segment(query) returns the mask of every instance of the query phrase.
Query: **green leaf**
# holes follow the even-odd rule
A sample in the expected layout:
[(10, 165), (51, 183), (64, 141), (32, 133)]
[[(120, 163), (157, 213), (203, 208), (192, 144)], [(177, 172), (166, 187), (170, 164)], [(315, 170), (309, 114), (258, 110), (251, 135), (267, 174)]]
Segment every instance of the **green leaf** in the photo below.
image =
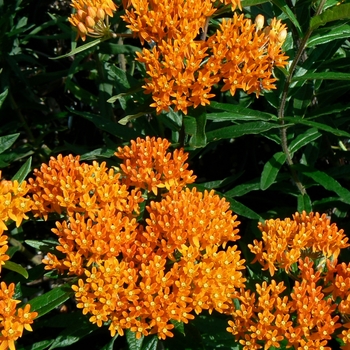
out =
[(38, 250), (46, 253), (49, 252), (54, 253), (52, 252), (57, 252), (55, 247), (59, 245), (57, 241), (45, 240), (25, 240), (25, 243), (30, 246)]
[(70, 112), (83, 117), (88, 120), (89, 120), (94, 123), (97, 128), (99, 129), (107, 132), (122, 139), (123, 140), (127, 140), (134, 139), (140, 135), (134, 131), (134, 130), (115, 123), (106, 119), (102, 119), (99, 115), (91, 114), (93, 113), (74, 111), (75, 110), (70, 110)]
[(29, 301), (29, 303), (31, 306), (31, 311), (35, 311), (38, 312), (38, 318), (44, 315), (59, 306), (64, 302), (70, 298), (74, 294), (69, 284), (64, 284), (64, 285), (57, 287), (54, 289)]
[(203, 107), (199, 107), (192, 113), (195, 115), (193, 115), (195, 119), (196, 125), (195, 133), (191, 136), (189, 143), (190, 147), (194, 148), (198, 148), (205, 147), (207, 143), (207, 139), (205, 131), (206, 121), (206, 109)]
[(340, 136), (350, 137), (350, 133), (340, 130), (333, 128), (325, 124), (320, 123), (312, 121), (305, 119), (293, 117), (286, 117), (283, 119), (294, 124), (301, 124), (306, 125), (322, 130), (332, 133), (333, 135)]
[(20, 183), (22, 183), (30, 172), (31, 170), (32, 157), (29, 157), (26, 162), (25, 162), (14, 176), (13, 175), (12, 181), (16, 180)]
[(222, 128), (207, 132), (207, 136), (208, 142), (221, 139), (234, 138), (249, 134), (259, 134), (270, 129), (275, 128), (281, 127), (282, 126), (271, 123), (260, 121), (262, 122), (251, 122)]
[(240, 216), (255, 220), (262, 220), (261, 216), (254, 211), (249, 208), (241, 203), (232, 198), (226, 197), (226, 195), (223, 195), (226, 199), (231, 204), (231, 208), (234, 214), (236, 214)]
[(130, 329), (127, 329), (125, 333), (126, 334), (126, 338), (129, 348), (129, 350), (142, 350), (142, 345), (144, 338), (143, 334), (140, 339), (137, 339), (136, 337), (136, 333), (131, 331)]
[(182, 322), (181, 322), (174, 320), (170, 320), (170, 322), (174, 325), (174, 329), (180, 333), (180, 334), (185, 335), (184, 323)]
[(294, 14), (287, 4), (286, 1), (282, 0), (272, 0), (273, 3), (278, 7), (287, 15), (290, 20), (294, 25), (298, 33), (299, 38), (303, 37), (303, 33), (299, 23)]
[(8, 89), (7, 89), (1, 93), (0, 96), (0, 109), (2, 105), (6, 98), (8, 94)]
[(31, 345), (27, 346), (24, 348), (16, 348), (19, 350), (44, 350), (48, 348), (53, 342), (54, 340), (52, 339), (50, 340), (45, 340), (37, 342)]
[(312, 17), (310, 23), (310, 29), (313, 30), (328, 23), (328, 22), (340, 20), (345, 19), (349, 19), (350, 17), (350, 4), (342, 4), (338, 6), (334, 6), (326, 10), (319, 15)]
[(10, 148), (14, 143), (16, 141), (20, 134), (18, 133), (14, 134), (13, 134), (5, 136), (0, 137), (0, 153), (2, 153), (6, 150)]
[(242, 0), (241, 3), (242, 7), (254, 6), (262, 4), (268, 2), (270, 2), (270, 0)]
[(298, 200), (297, 209), (298, 207), (298, 212), (307, 211), (305, 212), (310, 213), (312, 210), (312, 205), (310, 197), (306, 194), (299, 194), (297, 200)]
[(350, 191), (340, 185), (340, 183), (325, 173), (316, 169), (304, 165), (298, 164), (292, 166), (298, 171), (299, 171), (306, 176), (312, 179), (317, 183), (324, 187), (327, 190), (335, 192), (340, 198), (344, 203), (350, 204)]
[(3, 268), (5, 268), (9, 270), (13, 271), (21, 275), (25, 278), (27, 279), (28, 278), (28, 274), (27, 270), (20, 265), (9, 260), (7, 260), (3, 266)]
[(244, 195), (247, 193), (252, 192), (250, 191), (260, 190), (260, 179), (254, 179), (248, 182), (237, 186), (230, 190), (225, 193), (225, 196), (232, 197), (239, 197)]
[(315, 47), (315, 46), (324, 44), (335, 40), (341, 39), (345, 39), (350, 37), (350, 25), (345, 23), (339, 26), (335, 26), (330, 28), (323, 28), (316, 31), (313, 34), (309, 39), (307, 43), (307, 47)]
[(50, 59), (54, 60), (72, 56), (77, 54), (88, 49), (97, 45), (100, 43), (109, 39), (109, 37), (102, 37), (89, 42), (85, 44), (74, 49), (68, 53), (57, 57), (50, 57)]
[(149, 335), (146, 337), (144, 339), (142, 346), (142, 350), (157, 350), (158, 348), (158, 337), (155, 333), (154, 335)]
[(298, 135), (290, 144), (288, 148), (289, 148), (289, 150), (292, 154), (297, 151), (301, 148), (307, 145), (311, 142), (317, 139), (323, 135), (315, 128), (310, 128), (302, 134)]
[(66, 347), (79, 341), (83, 338), (97, 329), (97, 326), (91, 323), (90, 323), (87, 319), (85, 323), (79, 323), (79, 326), (73, 327), (69, 327), (62, 331), (56, 338), (52, 344), (49, 349), (50, 350), (63, 347)]
[(101, 348), (101, 350), (113, 350), (114, 348), (114, 343), (116, 339), (117, 339), (119, 335), (117, 333), (111, 340), (110, 342)]
[(350, 80), (350, 73), (332, 72), (322, 72), (318, 73), (307, 73), (301, 76), (293, 76), (292, 81), (316, 80), (318, 79), (321, 80)]
[(128, 124), (131, 121), (140, 117), (144, 116), (145, 114), (145, 112), (139, 112), (139, 113), (132, 115), (128, 115), (119, 120), (118, 123), (124, 126)]
[(271, 186), (274, 182), (280, 169), (285, 162), (286, 160), (286, 155), (282, 152), (276, 152), (264, 166), (261, 177), (260, 186), (261, 190), (265, 190)]
[(277, 120), (276, 116), (272, 114), (246, 108), (239, 105), (225, 104), (212, 101), (208, 108), (209, 110), (213, 109), (224, 110), (224, 113), (207, 113), (207, 119), (215, 121), (234, 120), (263, 120), (267, 121), (272, 120)]

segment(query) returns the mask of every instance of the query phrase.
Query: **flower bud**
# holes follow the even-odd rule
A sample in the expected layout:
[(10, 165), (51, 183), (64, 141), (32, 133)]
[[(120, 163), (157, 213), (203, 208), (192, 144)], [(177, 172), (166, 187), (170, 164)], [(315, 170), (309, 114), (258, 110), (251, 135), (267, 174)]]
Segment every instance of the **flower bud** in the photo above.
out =
[(281, 33), (279, 33), (277, 38), (280, 43), (283, 43), (285, 40), (287, 36), (287, 31), (285, 27), (282, 31), (279, 32)]
[(90, 7), (88, 7), (87, 10), (88, 16), (89, 16), (94, 19), (96, 16), (96, 8)]
[(256, 30), (258, 31), (262, 29), (263, 28), (265, 19), (263, 15), (259, 14), (255, 19)]
[(89, 16), (87, 16), (85, 20), (85, 22), (86, 26), (90, 28), (94, 28), (95, 24), (95, 22), (93, 18)]
[(87, 29), (83, 23), (81, 22), (79, 22), (77, 26), (77, 27), (80, 33), (81, 32), (82, 34), (86, 34), (88, 33)]
[(80, 21), (84, 21), (84, 20), (86, 16), (86, 12), (80, 9), (77, 11), (77, 17), (78, 17)]
[(96, 14), (96, 15), (100, 20), (104, 20), (105, 16), (105, 13), (103, 9), (99, 8), (98, 7)]

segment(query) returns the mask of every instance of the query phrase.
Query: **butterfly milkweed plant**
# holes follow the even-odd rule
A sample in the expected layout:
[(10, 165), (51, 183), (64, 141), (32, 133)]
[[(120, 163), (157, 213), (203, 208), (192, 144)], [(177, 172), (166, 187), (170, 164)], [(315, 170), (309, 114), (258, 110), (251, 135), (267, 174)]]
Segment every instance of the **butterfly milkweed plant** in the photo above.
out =
[(93, 350), (269, 350), (317, 350), (350, 349), (350, 36), (350, 0), (162, 0), (15, 0), (0, 2), (0, 290), (0, 350), (88, 349)]

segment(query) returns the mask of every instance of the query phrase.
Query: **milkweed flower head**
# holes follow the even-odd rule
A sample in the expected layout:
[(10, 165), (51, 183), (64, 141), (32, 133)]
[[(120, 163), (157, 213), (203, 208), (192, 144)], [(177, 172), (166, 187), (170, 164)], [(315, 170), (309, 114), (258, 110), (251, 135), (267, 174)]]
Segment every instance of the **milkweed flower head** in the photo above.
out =
[(75, 12), (68, 19), (71, 24), (77, 29), (77, 38), (80, 37), (84, 41), (86, 40), (86, 36), (97, 37), (104, 37), (110, 35), (109, 17), (113, 17), (113, 12), (117, 11), (117, 7), (112, 0), (72, 0), (71, 5), (75, 10)]
[(293, 264), (297, 262), (299, 258), (312, 257), (316, 259), (324, 258), (323, 260), (331, 258), (336, 260), (341, 250), (349, 246), (348, 239), (342, 229), (338, 229), (335, 223), (331, 224), (329, 219), (326, 214), (312, 213), (307, 214), (305, 211), (302, 213), (294, 213), (293, 219), (287, 218), (283, 220), (277, 219), (266, 220), (265, 223), (259, 223), (258, 227), (262, 233), (262, 241), (254, 240), (253, 244), (248, 245), (251, 252), (256, 255), (253, 262), (257, 261), (262, 265), (264, 270), (269, 270), (272, 277), (278, 268), (283, 268), (288, 272)]
[[(142, 45), (145, 41), (152, 45), (151, 49), (143, 48), (142, 52), (137, 52), (137, 60), (145, 64), (148, 77), (145, 79), (144, 92), (151, 95), (154, 101), (150, 106), (156, 108), (157, 113), (168, 111), (170, 107), (187, 114), (189, 106), (195, 108), (200, 105), (204, 106), (210, 103), (210, 99), (216, 95), (211, 92), (212, 87), (222, 81), (223, 83), (222, 91), (229, 91), (233, 96), (238, 88), (248, 93), (255, 93), (258, 97), (262, 90), (274, 89), (276, 80), (272, 74), (273, 66), (286, 67), (288, 57), (284, 56), (281, 48), (287, 34), (286, 27), (279, 20), (273, 19), (270, 24), (264, 28), (261, 24), (261, 14), (257, 25), (243, 15), (239, 16), (235, 13), (232, 19), (223, 18), (219, 29), (212, 36), (205, 37), (209, 18), (214, 15), (217, 9), (212, 1), (208, 0), (203, 2), (178, 0), (170, 2), (156, 1), (131, 1), (131, 6), (122, 17), (131, 31), (140, 38)], [(225, 4), (231, 3), (233, 9), (240, 6), (239, 2), (225, 1)], [(200, 35), (204, 36), (201, 40), (197, 40)]]
[(330, 294), (323, 291), (326, 271), (316, 271), (311, 260), (307, 256), (305, 260), (299, 259), (298, 266), (298, 279), (295, 283), (290, 294), (285, 293), (286, 287), (283, 281), (278, 283), (273, 279), (270, 283), (255, 284), (256, 293), (245, 291), (239, 295), (240, 308), (232, 312), (233, 319), (229, 321), (228, 331), (233, 334), (243, 347), (244, 350), (257, 349), (268, 349), (272, 346), (280, 349), (282, 340), (288, 348), (301, 349), (315, 349), (332, 350), (327, 345), (335, 331), (342, 326), (339, 315), (335, 315), (338, 306)]
[(168, 151), (170, 143), (167, 139), (155, 138), (146, 137), (146, 139), (139, 138), (135, 141), (131, 140), (131, 146), (119, 147), (115, 155), (124, 161), (120, 166), (124, 176), (124, 182), (129, 186), (133, 186), (150, 191), (157, 195), (159, 188), (164, 188), (168, 191), (179, 191), (186, 185), (194, 182), (196, 177), (191, 170), (187, 170), (188, 166), (186, 162), (188, 155), (182, 149), (176, 150), (172, 153)]
[[(194, 177), (187, 167), (187, 154), (180, 150), (168, 151), (169, 144), (165, 139), (138, 139), (129, 146), (119, 148), (116, 155), (123, 160), (119, 174), (101, 164), (88, 165), (71, 156), (51, 158), (49, 166), (43, 165), (40, 170), (35, 171), (36, 179), (30, 181), (33, 194), (46, 201), (43, 208), (37, 208), (37, 216), (55, 210), (65, 214), (66, 220), (58, 221), (53, 231), (58, 237), (58, 254), (48, 254), (43, 261), (47, 270), (56, 269), (60, 272), (79, 277), (78, 282), (72, 286), (78, 306), (91, 322), (100, 326), (108, 324), (111, 335), (123, 334), (125, 329), (131, 329), (138, 337), (155, 333), (160, 338), (172, 337), (173, 320), (187, 323), (203, 310), (216, 311), (229, 314), (234, 307), (232, 300), (244, 285), (245, 280), (243, 276), (244, 262), (234, 242), (239, 238), (237, 217), (229, 210), (229, 203), (219, 197), (212, 191), (203, 193), (186, 188), (186, 184), (194, 181)], [(143, 197), (149, 198), (140, 218)], [(80, 192), (83, 183), (90, 199)], [(56, 191), (50, 203), (48, 194), (53, 193), (55, 187)], [(106, 190), (116, 184), (120, 187), (115, 190)], [(152, 187), (153, 177), (157, 178), (156, 187)], [(64, 197), (70, 204), (64, 208)], [(161, 194), (154, 189), (161, 189)]]
[(24, 329), (28, 331), (32, 331), (31, 325), (38, 314), (37, 312), (30, 312), (30, 305), (28, 304), (21, 308), (16, 308), (20, 301), (13, 299), (15, 288), (14, 282), (8, 285), (4, 282), (0, 282), (0, 291), (0, 350), (15, 350), (15, 341), (22, 336)]

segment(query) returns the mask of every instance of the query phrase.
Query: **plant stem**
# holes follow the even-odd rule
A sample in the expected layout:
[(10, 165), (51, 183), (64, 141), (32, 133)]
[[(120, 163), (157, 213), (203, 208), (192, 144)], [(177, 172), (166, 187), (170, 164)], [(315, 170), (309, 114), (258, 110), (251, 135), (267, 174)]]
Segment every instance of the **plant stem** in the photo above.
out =
[[(306, 48), (307, 42), (311, 35), (313, 31), (311, 28), (309, 28), (301, 41), (296, 54), (291, 64), (288, 75), (285, 82), (281, 98), (281, 102), (278, 111), (278, 117), (282, 125), (286, 124), (285, 123), (284, 119), (285, 113), (285, 109), (288, 95), (294, 72), (298, 63), (300, 60)], [(283, 126), (280, 130), (281, 143), (283, 151), (286, 155), (287, 164), (289, 165), (293, 179), (301, 194), (306, 194), (306, 190), (300, 181), (297, 172), (293, 168), (293, 162), (291, 154), (288, 148), (287, 135), (287, 127)], [(326, 0), (321, 0), (321, 1), (315, 13), (315, 16), (319, 15), (322, 11)]]

